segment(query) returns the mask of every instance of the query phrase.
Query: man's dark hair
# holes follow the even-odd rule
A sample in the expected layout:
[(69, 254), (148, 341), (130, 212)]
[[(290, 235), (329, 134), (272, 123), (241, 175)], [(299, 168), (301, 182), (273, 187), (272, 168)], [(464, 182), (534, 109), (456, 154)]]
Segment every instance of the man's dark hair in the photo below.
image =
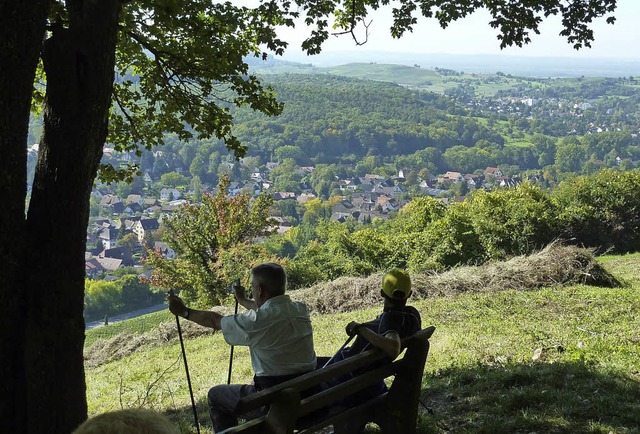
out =
[(257, 266), (252, 269), (252, 277), (256, 283), (261, 284), (265, 291), (271, 296), (284, 295), (287, 283), (287, 276), (285, 271), (282, 266), (276, 263), (270, 262), (268, 263), (264, 263)]

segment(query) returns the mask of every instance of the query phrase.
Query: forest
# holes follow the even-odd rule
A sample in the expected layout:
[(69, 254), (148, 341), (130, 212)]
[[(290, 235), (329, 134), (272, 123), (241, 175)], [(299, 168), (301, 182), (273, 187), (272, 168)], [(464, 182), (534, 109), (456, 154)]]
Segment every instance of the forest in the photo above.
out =
[[(473, 91), (473, 85), (463, 82), (439, 93), (383, 82), (327, 75), (268, 74), (264, 80), (275, 89), (279, 101), (286, 103), (281, 116), (270, 118), (247, 109), (230, 108), (236, 120), (234, 132), (247, 148), (249, 171), (271, 161), (280, 162), (291, 158), (299, 166), (327, 164), (356, 168), (354, 174), (362, 176), (371, 166), (359, 164), (368, 157), (375, 158), (377, 168), (389, 164), (398, 169), (419, 171), (426, 169), (433, 176), (452, 170), (471, 174), (488, 166), (499, 167), (513, 176), (531, 171), (546, 172), (561, 180), (565, 174), (589, 174), (606, 167), (634, 168), (640, 159), (640, 127), (639, 98), (634, 79), (563, 79), (561, 84), (552, 79), (520, 79), (509, 90), (497, 89), (492, 97)], [(223, 162), (234, 163), (221, 142), (214, 140), (180, 140), (174, 135), (166, 135), (164, 147), (153, 151), (144, 151), (137, 161), (141, 173), (147, 172), (155, 179), (177, 170), (189, 178), (197, 176), (204, 184), (216, 185)], [(247, 176), (236, 168), (231, 181), (238, 181)], [(119, 157), (108, 154), (104, 160), (117, 165)], [(455, 93), (461, 86), (470, 89), (471, 95)], [(498, 74), (484, 79), (514, 80)], [(34, 120), (34, 133), (39, 128)]]

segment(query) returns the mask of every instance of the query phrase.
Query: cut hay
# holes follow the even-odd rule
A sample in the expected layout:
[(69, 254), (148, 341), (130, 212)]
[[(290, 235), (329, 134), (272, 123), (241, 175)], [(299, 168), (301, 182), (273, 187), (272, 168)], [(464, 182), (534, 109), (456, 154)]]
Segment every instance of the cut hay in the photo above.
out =
[[(608, 287), (620, 286), (620, 283), (597, 263), (591, 250), (572, 246), (565, 246), (557, 241), (538, 252), (528, 256), (518, 256), (504, 262), (499, 262), (476, 266), (461, 266), (440, 274), (412, 274), (413, 299), (443, 296), (451, 296), (464, 292), (486, 292), (506, 290), (532, 290), (544, 287), (572, 284), (584, 284)], [(325, 282), (295, 292), (295, 298), (306, 303), (313, 312), (324, 313), (345, 312), (380, 305), (380, 292), (382, 273), (377, 273), (365, 278), (355, 278), (343, 277), (331, 282)]]
[[(161, 323), (153, 330), (143, 334), (133, 334), (126, 332), (121, 333), (109, 339), (100, 339), (84, 351), (85, 366), (94, 367), (129, 356), (137, 350), (143, 347), (153, 347), (168, 343), (178, 338), (178, 333), (175, 320), (165, 322)], [(180, 319), (180, 323), (183, 339), (193, 338), (216, 333), (213, 329), (203, 327), (193, 322)], [(224, 315), (231, 313), (230, 309), (219, 307), (212, 309)]]
[[(607, 287), (621, 286), (618, 281), (598, 264), (591, 250), (556, 243), (551, 244), (541, 251), (528, 256), (515, 257), (507, 261), (475, 266), (458, 267), (440, 274), (412, 274), (413, 299), (423, 299), (431, 297), (449, 297), (465, 292), (491, 292), (507, 290), (528, 290), (572, 284), (584, 284)], [(377, 273), (364, 278), (342, 277), (330, 282), (319, 283), (309, 288), (293, 291), (292, 298), (306, 303), (311, 311), (317, 313), (330, 313), (347, 312), (381, 305), (380, 290), (383, 273)], [(85, 366), (93, 367), (128, 356), (141, 347), (158, 346), (178, 338), (175, 320), (160, 324), (154, 331), (139, 335), (123, 333), (110, 339), (98, 341), (85, 351)], [(183, 338), (190, 338), (213, 333), (212, 329), (202, 327), (192, 322), (181, 320)], [(225, 315), (231, 313), (230, 309), (216, 306), (215, 310)]]

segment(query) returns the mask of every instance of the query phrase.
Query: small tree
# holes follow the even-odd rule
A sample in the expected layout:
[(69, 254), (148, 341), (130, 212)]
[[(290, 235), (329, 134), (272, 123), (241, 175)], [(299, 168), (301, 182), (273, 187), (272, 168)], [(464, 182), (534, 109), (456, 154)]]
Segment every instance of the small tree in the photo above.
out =
[(167, 289), (177, 288), (184, 291), (185, 298), (201, 306), (208, 306), (219, 303), (225, 299), (230, 281), (243, 276), (245, 270), (254, 263), (267, 256), (262, 248), (253, 243), (257, 238), (271, 234), (276, 224), (275, 220), (269, 217), (269, 209), (272, 203), (271, 197), (263, 193), (254, 199), (244, 193), (233, 197), (227, 197), (228, 177), (222, 177), (215, 195), (204, 195), (201, 204), (188, 204), (178, 209), (165, 223), (166, 229), (164, 239), (176, 252), (177, 258), (173, 260), (163, 259), (161, 254), (148, 246), (149, 257), (146, 262), (154, 269), (151, 280), (154, 285)]

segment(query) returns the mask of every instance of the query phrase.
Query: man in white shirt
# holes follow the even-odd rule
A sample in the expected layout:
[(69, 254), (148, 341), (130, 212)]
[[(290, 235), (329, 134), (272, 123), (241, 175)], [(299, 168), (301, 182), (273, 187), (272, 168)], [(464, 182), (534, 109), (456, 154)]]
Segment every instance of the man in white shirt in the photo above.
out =
[[(245, 290), (242, 286), (235, 287), (235, 295), (239, 304), (249, 310), (240, 314), (224, 316), (212, 311), (189, 309), (178, 296), (169, 296), (169, 308), (172, 313), (207, 327), (222, 331), (225, 341), (231, 345), (249, 347), (252, 366), (255, 376), (252, 384), (219, 385), (212, 388), (208, 394), (209, 410), (215, 433), (237, 424), (236, 406), (239, 400), (247, 395), (314, 370), (316, 366), (316, 357), (313, 344), (313, 334), (307, 306), (300, 302), (293, 302), (285, 292), (287, 279), (285, 270), (277, 263), (265, 263), (252, 268), (252, 286), (253, 300), (246, 298)], [(242, 415), (247, 418), (254, 418), (257, 414)]]

